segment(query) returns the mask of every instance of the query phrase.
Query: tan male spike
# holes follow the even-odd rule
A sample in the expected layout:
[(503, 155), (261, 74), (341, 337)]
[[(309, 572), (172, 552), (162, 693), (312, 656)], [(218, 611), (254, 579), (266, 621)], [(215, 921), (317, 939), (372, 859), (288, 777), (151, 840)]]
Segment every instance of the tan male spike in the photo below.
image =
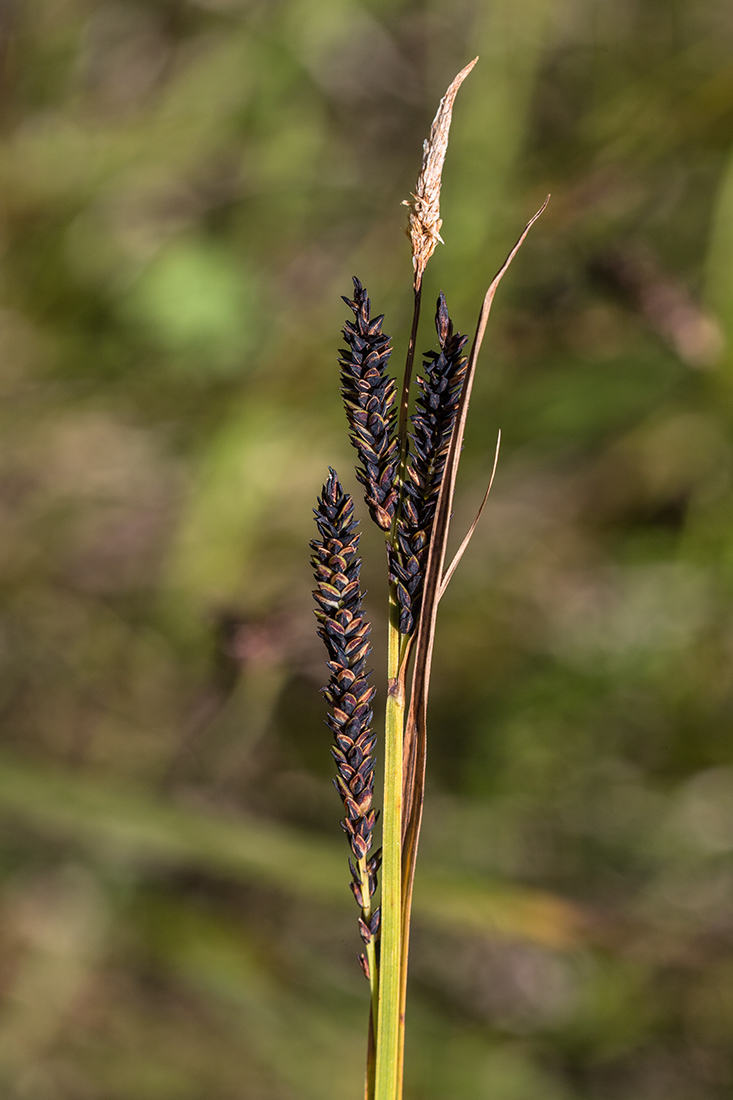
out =
[(443, 167), (446, 155), (454, 102), (460, 86), (478, 61), (477, 56), (457, 74), (441, 100), (428, 137), (423, 143), (423, 159), (414, 194), (402, 203), (409, 208), (409, 234), (412, 246), (415, 291), (420, 287), (425, 268), (438, 242), (444, 243), (440, 234), (442, 223), (440, 215), (440, 196)]

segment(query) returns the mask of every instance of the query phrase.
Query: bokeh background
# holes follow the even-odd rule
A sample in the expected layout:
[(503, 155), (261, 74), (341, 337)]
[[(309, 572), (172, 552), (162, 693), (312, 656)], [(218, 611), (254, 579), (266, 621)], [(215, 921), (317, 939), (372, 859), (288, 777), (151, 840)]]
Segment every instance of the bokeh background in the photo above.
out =
[[(441, 609), (432, 704), (427, 813), (418, 875), (405, 1092), (409, 1100), (710, 1100), (732, 1095), (733, 1065), (733, 12), (729, 0), (68, 0), (1, 0), (0, 91), (0, 1091), (9, 1100), (340, 1100), (361, 1095), (367, 998), (323, 714), (324, 653), (313, 632), (308, 557), (312, 507), (330, 462), (355, 487), (337, 384), (336, 353), (352, 274), (364, 280), (403, 361), (412, 295), (404, 210), (437, 101), (457, 70), (481, 55), (458, 98), (443, 190), (444, 241), (428, 267), (421, 349), (433, 347), (430, 304), (443, 287), (458, 328), (471, 331), (486, 284), (548, 190), (553, 198), (501, 288), (477, 379), (456, 508), (456, 535), (469, 524), (489, 474), (498, 427), (505, 439), (492, 501)], [(367, 527), (362, 541), (378, 671), (384, 667), (384, 558), (380, 533)]]

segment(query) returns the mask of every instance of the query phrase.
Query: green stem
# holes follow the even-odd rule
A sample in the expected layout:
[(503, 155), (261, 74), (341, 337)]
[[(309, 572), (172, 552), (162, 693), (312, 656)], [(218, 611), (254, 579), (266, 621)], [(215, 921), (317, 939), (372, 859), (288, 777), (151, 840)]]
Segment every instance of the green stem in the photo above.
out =
[(421, 302), (421, 279), (415, 284), (414, 291), (413, 315), (407, 353), (400, 404), (398, 426), (398, 437), (400, 448), (400, 464), (402, 477), (404, 475), (404, 467), (408, 447), (407, 422), (409, 410), (410, 390), (415, 354), (417, 335), (419, 325)]
[[(402, 941), (403, 931), (402, 899), (403, 765), (405, 710), (405, 665), (410, 642), (399, 630), (400, 611), (394, 585), (390, 585), (388, 648), (388, 690), (385, 720), (385, 772), (383, 822), (382, 900), (376, 1054), (375, 1100), (400, 1100), (402, 1093), (404, 1038), (404, 987), (407, 977), (401, 972), (406, 959)], [(407, 351), (398, 422), (398, 436), (400, 455), (397, 478), (400, 488), (399, 499), (388, 541), (395, 547), (398, 518), (401, 513), (407, 462), (409, 398), (421, 304), (421, 277), (415, 280), (412, 326)]]
[(383, 824), (382, 901), (379, 976), (375, 1100), (400, 1100), (400, 1057), (404, 1017), (401, 1011), (402, 917), (402, 868), (403, 735), (405, 712), (404, 681), (400, 676), (400, 652), (399, 609), (392, 585), (389, 606), (388, 687), (385, 722), (385, 770)]
[[(365, 948), (371, 997), (365, 1096), (365, 1100), (373, 1100), (375, 1084), (375, 1050), (374, 1037), (378, 1006), (378, 969), (376, 947), (376, 937), (372, 937)], [(367, 857), (363, 857), (357, 864), (360, 877), (360, 885), (362, 904), (362, 918), (368, 927), (371, 921), (372, 913)]]

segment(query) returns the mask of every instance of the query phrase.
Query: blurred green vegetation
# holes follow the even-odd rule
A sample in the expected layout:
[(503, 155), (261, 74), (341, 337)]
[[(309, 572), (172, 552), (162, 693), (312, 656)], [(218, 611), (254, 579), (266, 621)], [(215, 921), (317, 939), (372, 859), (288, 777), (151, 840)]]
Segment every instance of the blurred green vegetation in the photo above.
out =
[[(469, 525), (488, 476), (498, 427), (504, 443), (491, 503), (441, 608), (431, 719), (428, 802), (416, 895), (405, 1100), (723, 1100), (733, 1089), (733, 14), (726, 0), (140, 0), (5, 0), (0, 5), (0, 702), (0, 1092), (10, 1100), (333, 1100), (361, 1096), (367, 1002), (320, 697), (325, 658), (313, 631), (307, 546), (313, 504), (329, 463), (355, 488), (334, 363), (352, 273), (362, 278), (395, 341), (398, 371), (409, 325), (411, 271), (401, 203), (414, 186), (423, 140), (444, 87), (473, 55), (482, 58), (458, 98), (443, 190), (444, 240), (427, 270), (425, 301), (444, 289), (458, 328), (470, 331), (485, 287), (526, 220), (550, 190), (553, 199), (501, 288), (477, 381), (456, 505), (456, 537)], [(362, 542), (378, 673), (383, 667), (384, 556), (379, 533), (367, 527)], [(420, 347), (433, 346), (428, 309)]]

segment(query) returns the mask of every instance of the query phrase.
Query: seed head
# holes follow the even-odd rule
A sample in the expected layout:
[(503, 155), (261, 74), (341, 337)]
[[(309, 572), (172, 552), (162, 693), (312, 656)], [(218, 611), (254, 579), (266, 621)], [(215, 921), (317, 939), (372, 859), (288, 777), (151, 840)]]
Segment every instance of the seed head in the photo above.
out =
[(395, 485), (398, 449), (394, 433), (395, 407), (395, 383), (386, 371), (391, 351), (390, 338), (381, 331), (383, 315), (371, 319), (369, 298), (360, 281), (354, 276), (354, 299), (343, 298), (354, 314), (354, 321), (345, 323), (343, 334), (348, 347), (340, 352), (342, 392), (352, 441), (363, 466), (357, 468), (357, 477), (365, 490), (365, 499), (374, 520), (381, 529), (389, 530), (394, 516), (398, 495)]
[(424, 376), (415, 380), (420, 391), (412, 418), (411, 448), (401, 512), (396, 529), (396, 546), (389, 549), (390, 575), (395, 584), (400, 611), (400, 631), (404, 634), (411, 634), (419, 612), (424, 575), (434, 515), (445, 469), (446, 458), (466, 371), (466, 359), (462, 353), (468, 338), (454, 331), (442, 291), (438, 299), (435, 322), (441, 351), (426, 353), (423, 364)]
[[(311, 542), (313, 567), (317, 584), (314, 594), (318, 632), (327, 649), (330, 678), (323, 692), (331, 709), (326, 721), (335, 738), (331, 751), (336, 763), (337, 776), (334, 782), (344, 804), (345, 814), (342, 824), (356, 861), (366, 859), (371, 848), (376, 813), (372, 808), (375, 734), (371, 731), (373, 687), (369, 685), (366, 662), (370, 649), (369, 641), (370, 627), (362, 615), (362, 595), (359, 589), (361, 560), (357, 557), (359, 538), (352, 499), (342, 488), (332, 468), (314, 513), (320, 536)], [(372, 856), (367, 864), (371, 896), (376, 886), (378, 856)], [(352, 863), (353, 889), (360, 906), (368, 900), (361, 897), (361, 878)]]

